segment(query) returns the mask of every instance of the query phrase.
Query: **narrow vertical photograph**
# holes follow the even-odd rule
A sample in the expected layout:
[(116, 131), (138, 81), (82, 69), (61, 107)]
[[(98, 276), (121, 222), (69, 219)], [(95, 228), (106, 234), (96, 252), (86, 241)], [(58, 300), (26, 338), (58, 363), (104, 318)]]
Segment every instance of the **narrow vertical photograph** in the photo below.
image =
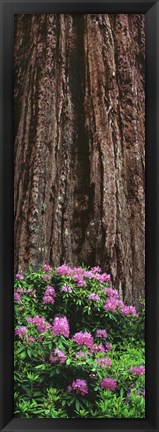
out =
[(143, 14), (17, 14), (14, 18), (14, 333), (14, 416), (21, 418), (135, 418), (145, 418), (145, 21)]

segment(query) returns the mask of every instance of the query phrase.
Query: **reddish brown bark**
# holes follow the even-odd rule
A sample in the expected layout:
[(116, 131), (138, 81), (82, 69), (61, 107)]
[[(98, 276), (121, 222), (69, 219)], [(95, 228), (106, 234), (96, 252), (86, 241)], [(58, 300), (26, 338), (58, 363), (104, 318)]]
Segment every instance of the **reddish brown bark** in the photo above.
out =
[(48, 262), (56, 266), (63, 262), (76, 266), (82, 262), (88, 265), (100, 264), (103, 270), (111, 271), (114, 284), (126, 301), (137, 303), (144, 294), (144, 144), (144, 113), (145, 109), (144, 96), (144, 52), (145, 40), (143, 15), (102, 15), (23, 15), (16, 17), (15, 30), (15, 270), (27, 270), (29, 264), (35, 266), (39, 263)]

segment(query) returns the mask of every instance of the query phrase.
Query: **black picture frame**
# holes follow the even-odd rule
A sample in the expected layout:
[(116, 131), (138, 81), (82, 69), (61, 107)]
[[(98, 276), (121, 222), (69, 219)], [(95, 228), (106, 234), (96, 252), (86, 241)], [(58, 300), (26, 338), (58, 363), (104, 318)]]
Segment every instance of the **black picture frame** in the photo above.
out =
[[(113, 0), (109, 1), (105, 0), (96, 1), (92, 0), (83, 1), (73, 0), (69, 1), (39, 0), (1, 0), (1, 26), (0, 48), (1, 56), (1, 108), (0, 185), (0, 286), (1, 290), (0, 309), (1, 354), (0, 361), (0, 392), (1, 396), (0, 407), (0, 430), (4, 432), (23, 431), (59, 431), (63, 432), (69, 430), (80, 431), (93, 430), (118, 431), (159, 431), (159, 425), (159, 296), (159, 272), (158, 268), (159, 258), (159, 42), (159, 0)], [(13, 158), (14, 145), (13, 140), (13, 57), (14, 35), (14, 14), (23, 14), (43, 13), (144, 13), (146, 25), (146, 190), (146, 263), (145, 267), (146, 277), (146, 419), (140, 419), (27, 419), (13, 418), (13, 341), (14, 337), (13, 322), (14, 313), (13, 306)]]

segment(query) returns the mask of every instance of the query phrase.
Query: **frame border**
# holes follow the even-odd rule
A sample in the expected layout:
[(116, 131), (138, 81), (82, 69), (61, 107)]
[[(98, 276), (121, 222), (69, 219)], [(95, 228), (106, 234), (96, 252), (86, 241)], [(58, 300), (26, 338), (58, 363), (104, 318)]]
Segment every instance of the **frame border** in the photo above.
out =
[[(81, 431), (85, 432), (89, 430), (124, 431), (130, 432), (137, 431), (154, 432), (159, 430), (159, 343), (159, 317), (159, 272), (157, 264), (159, 263), (159, 136), (159, 0), (101, 0), (99, 3), (95, 0), (66, 1), (44, 0), (1, 0), (0, 9), (0, 24), (1, 32), (0, 45), (1, 65), (0, 76), (1, 80), (0, 109), (1, 132), (0, 161), (0, 237), (0, 283), (1, 290), (0, 309), (1, 326), (0, 324), (1, 351), (0, 364), (0, 393), (1, 398), (0, 405), (0, 432), (19, 432), (56, 430), (62, 432), (68, 430)], [(146, 282), (146, 419), (31, 419), (19, 419), (13, 417), (13, 342), (14, 338), (13, 325), (14, 312), (13, 307), (13, 182), (13, 120), (13, 70), (14, 14), (27, 14), (40, 13), (145, 13), (146, 35), (146, 140), (146, 259), (145, 266)]]

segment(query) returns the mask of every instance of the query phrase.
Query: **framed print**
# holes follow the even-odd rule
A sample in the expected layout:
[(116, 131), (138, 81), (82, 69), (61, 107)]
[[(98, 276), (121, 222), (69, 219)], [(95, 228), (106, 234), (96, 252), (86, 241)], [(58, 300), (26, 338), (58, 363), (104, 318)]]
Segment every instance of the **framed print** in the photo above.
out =
[(103, 1), (99, 2), (83, 1), (7, 1), (1, 0), (1, 80), (2, 84), (1, 113), (1, 224), (0, 276), (1, 280), (1, 428), (3, 432), (23, 431), (70, 430), (157, 431), (159, 427), (158, 408), (159, 381), (158, 376), (159, 349), (157, 344), (159, 303), (158, 274), (159, 245), (158, 234), (159, 199), (158, 194), (159, 155), (158, 148), (158, 104), (159, 96), (158, 73), (159, 1)]

